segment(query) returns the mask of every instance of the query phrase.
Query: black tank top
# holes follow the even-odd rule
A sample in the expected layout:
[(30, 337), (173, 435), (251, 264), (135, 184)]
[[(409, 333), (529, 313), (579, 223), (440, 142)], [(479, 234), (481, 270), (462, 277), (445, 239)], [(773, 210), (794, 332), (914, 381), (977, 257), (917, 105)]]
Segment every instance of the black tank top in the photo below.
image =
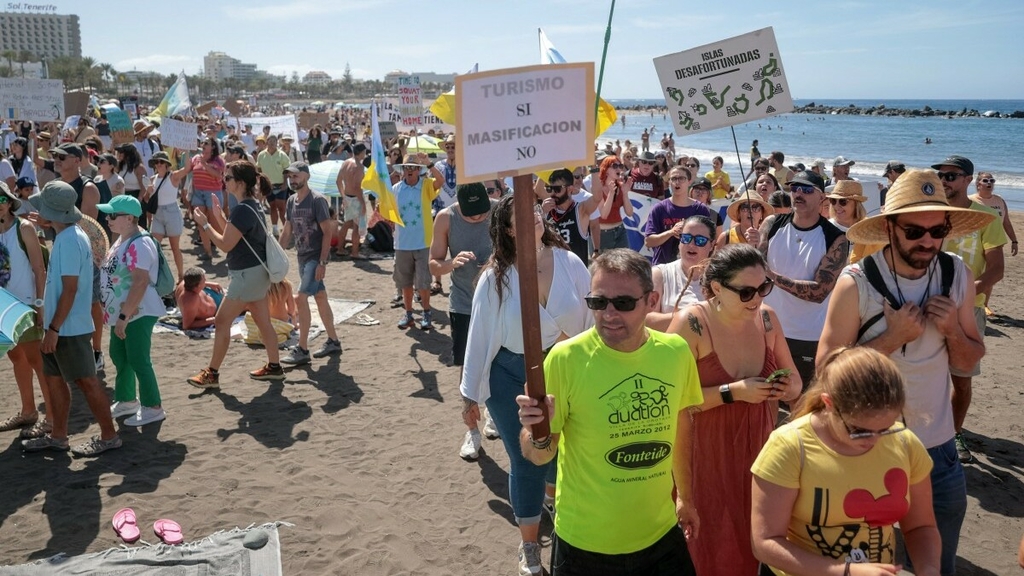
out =
[(589, 266), (589, 259), (588, 238), (581, 233), (580, 226), (580, 220), (578, 212), (580, 205), (574, 202), (563, 214), (559, 214), (555, 209), (549, 213), (547, 218), (568, 245), (573, 253), (577, 255), (583, 262), (585, 266)]

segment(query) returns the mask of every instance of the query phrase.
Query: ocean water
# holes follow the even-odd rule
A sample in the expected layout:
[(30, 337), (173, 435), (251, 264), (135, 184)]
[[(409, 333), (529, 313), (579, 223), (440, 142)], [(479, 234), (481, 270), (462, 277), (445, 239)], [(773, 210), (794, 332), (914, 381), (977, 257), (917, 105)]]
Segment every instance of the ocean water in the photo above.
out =
[[(877, 207), (876, 183), (885, 181), (881, 174), (886, 162), (896, 158), (912, 168), (926, 168), (952, 154), (960, 154), (973, 160), (976, 171), (991, 171), (996, 179), (995, 193), (1001, 195), (1013, 210), (1024, 211), (1024, 119), (919, 117), (915, 118), (837, 115), (816, 115), (788, 113), (734, 126), (739, 152), (738, 161), (731, 130), (727, 128), (684, 136), (675, 136), (677, 153), (700, 158), (702, 171), (710, 168), (712, 157), (720, 155), (734, 183), (741, 180), (740, 161), (745, 175), (749, 170), (749, 153), (752, 140), (757, 138), (762, 156), (776, 149), (785, 153), (787, 166), (799, 162), (809, 165), (816, 158), (826, 159), (826, 168), (831, 169), (831, 159), (839, 155), (856, 161), (850, 173), (864, 184), (865, 192)], [(812, 100), (817, 104), (842, 107), (853, 104), (862, 108), (884, 104), (889, 108), (920, 109), (927, 105), (935, 109), (959, 111), (963, 108), (1007, 113), (1024, 109), (1024, 100)], [(626, 125), (618, 123), (603, 134), (599, 140), (630, 140), (638, 145), (642, 129), (654, 126), (651, 149), (659, 150), (662, 135), (673, 131), (670, 119), (662, 114), (625, 113)], [(619, 107), (663, 105), (664, 100), (608, 100)], [(794, 100), (797, 106), (809, 104), (811, 100)], [(925, 138), (931, 138), (932, 144), (925, 144)]]

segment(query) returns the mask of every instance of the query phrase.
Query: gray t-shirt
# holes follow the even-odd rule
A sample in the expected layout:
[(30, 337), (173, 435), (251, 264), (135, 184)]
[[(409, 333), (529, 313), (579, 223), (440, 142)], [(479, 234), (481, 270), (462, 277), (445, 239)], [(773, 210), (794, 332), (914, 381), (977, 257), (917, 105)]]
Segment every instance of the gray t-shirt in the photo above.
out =
[(315, 191), (310, 191), (301, 202), (297, 200), (298, 195), (291, 195), (286, 202), (286, 219), (290, 223), (300, 267), (305, 261), (320, 260), (323, 237), (324, 235), (320, 224), (330, 218), (328, 202), (325, 196)]
[(230, 218), (230, 223), (240, 231), (244, 239), (239, 241), (228, 253), (226, 259), (229, 270), (241, 270), (261, 265), (266, 259), (266, 219), (262, 209), (254, 198), (246, 198), (231, 211)]
[[(463, 266), (452, 271), (451, 293), (449, 303), (450, 312), (468, 315), (471, 313), (473, 295), (475, 287), (474, 282), (480, 270), (490, 257), (493, 250), (489, 232), (490, 218), (477, 223), (468, 222), (460, 214), (457, 203), (445, 209), (450, 213), (449, 251), (452, 258), (462, 251), (472, 251), (476, 258)], [(499, 202), (491, 199), (491, 213)]]

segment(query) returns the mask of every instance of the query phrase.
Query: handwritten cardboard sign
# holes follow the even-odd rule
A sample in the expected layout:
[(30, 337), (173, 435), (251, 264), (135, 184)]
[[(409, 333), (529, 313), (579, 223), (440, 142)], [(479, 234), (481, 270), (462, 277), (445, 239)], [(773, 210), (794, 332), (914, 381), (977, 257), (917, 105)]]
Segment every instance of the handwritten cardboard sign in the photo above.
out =
[(201, 105), (196, 108), (196, 113), (202, 115), (200, 114), (205, 114), (217, 106), (217, 102), (215, 100), (211, 100)]
[(4, 119), (13, 120), (50, 121), (65, 120), (64, 88), (62, 80), (42, 80), (19, 78), (0, 78), (0, 114)]
[(456, 76), (456, 106), (460, 160), (457, 165), (457, 179), (460, 183), (473, 182), (564, 167), (593, 164), (595, 127), (594, 63), (570, 63), (506, 69)]
[(82, 116), (87, 114), (90, 99), (89, 94), (82, 92), (64, 93), (64, 102), (65, 114), (69, 117), (73, 115)]
[(330, 120), (330, 114), (325, 112), (300, 112), (298, 115), (298, 126), (304, 129), (308, 130), (312, 129), (315, 125), (320, 124), (322, 128), (329, 126)]
[(134, 133), (132, 127), (132, 121), (126, 112), (113, 103), (102, 107), (108, 119), (112, 142), (115, 146), (121, 144), (134, 141)]
[(422, 89), (420, 83), (419, 75), (417, 75), (399, 77), (396, 82), (396, 91), (398, 95), (399, 107), (399, 112), (405, 125), (418, 126), (422, 123), (422, 113), (423, 109), (422, 96)]
[(391, 121), (379, 122), (379, 128), (380, 136), (383, 141), (387, 141), (398, 137), (398, 130), (395, 122)]
[(769, 27), (742, 35), (653, 59), (665, 95), (666, 101), (676, 134), (681, 136), (743, 123), (794, 110), (773, 28)]
[(164, 118), (161, 123), (160, 128), (161, 143), (166, 146), (177, 148), (183, 150), (194, 150), (198, 148), (198, 125), (195, 123), (189, 123), (176, 120), (172, 118)]

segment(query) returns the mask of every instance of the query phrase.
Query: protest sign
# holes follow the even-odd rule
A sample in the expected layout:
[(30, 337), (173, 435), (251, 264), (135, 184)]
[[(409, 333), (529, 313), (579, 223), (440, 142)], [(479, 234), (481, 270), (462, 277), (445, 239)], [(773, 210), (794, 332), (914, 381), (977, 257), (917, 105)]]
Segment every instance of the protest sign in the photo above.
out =
[(139, 118), (138, 111), (138, 106), (136, 102), (131, 100), (123, 102), (124, 108), (124, 112), (133, 120)]
[(237, 117), (242, 114), (242, 110), (241, 103), (234, 99), (229, 99), (224, 102), (223, 107), (233, 116)]
[(271, 126), (270, 134), (279, 137), (286, 134), (291, 135), (296, 142), (298, 141), (298, 130), (295, 115), (282, 115), (284, 116), (260, 117), (232, 117), (227, 119), (228, 124), (236, 126), (236, 130), (240, 131), (247, 124), (252, 125), (255, 134), (262, 134), (262, 128), (265, 126)]
[(77, 128), (81, 115), (72, 115), (68, 116), (61, 130), (63, 132), (68, 132), (73, 131)]
[(773, 29), (769, 27), (742, 35), (654, 59), (654, 64), (666, 97), (666, 101), (676, 134), (681, 136), (743, 123), (781, 113), (792, 111), (793, 105)]
[(0, 78), (0, 114), (4, 119), (13, 120), (50, 121), (59, 121), (65, 119), (64, 89), (62, 80), (41, 80), (18, 78)]
[(457, 181), (466, 183), (563, 167), (593, 164), (595, 119), (594, 68), (593, 62), (531, 66), (456, 76), (456, 108), (460, 157), (457, 166)]
[(387, 121), (385, 122), (379, 122), (379, 130), (381, 139), (385, 141), (399, 137), (398, 136), (398, 132), (395, 121)]
[(65, 114), (70, 117), (71, 115), (83, 116), (87, 114), (89, 102), (89, 94), (82, 92), (64, 93), (64, 102)]
[(196, 108), (196, 114), (204, 114), (208, 112), (217, 106), (217, 102), (215, 100), (211, 100), (201, 105)]
[(398, 95), (399, 107), (399, 112), (402, 118), (404, 124), (412, 126), (420, 126), (422, 123), (422, 113), (423, 109), (422, 100), (422, 89), (420, 85), (420, 80), (418, 75), (412, 75), (410, 76), (399, 76), (396, 82), (396, 91)]
[(121, 144), (134, 141), (134, 133), (132, 127), (132, 121), (126, 112), (120, 109), (117, 105), (110, 104), (102, 107), (107, 117), (110, 130), (111, 140), (115, 146)]
[(399, 103), (397, 98), (384, 98), (379, 104), (378, 114), (380, 122), (388, 121), (398, 123), (401, 121), (401, 115), (399, 111)]
[(161, 143), (166, 146), (177, 148), (183, 150), (194, 150), (198, 148), (198, 125), (194, 123), (189, 123), (176, 120), (172, 118), (164, 118), (160, 126)]
[(330, 114), (325, 112), (300, 112), (298, 116), (298, 126), (307, 130), (312, 129), (315, 125), (320, 124), (322, 128), (329, 126), (330, 120)]

